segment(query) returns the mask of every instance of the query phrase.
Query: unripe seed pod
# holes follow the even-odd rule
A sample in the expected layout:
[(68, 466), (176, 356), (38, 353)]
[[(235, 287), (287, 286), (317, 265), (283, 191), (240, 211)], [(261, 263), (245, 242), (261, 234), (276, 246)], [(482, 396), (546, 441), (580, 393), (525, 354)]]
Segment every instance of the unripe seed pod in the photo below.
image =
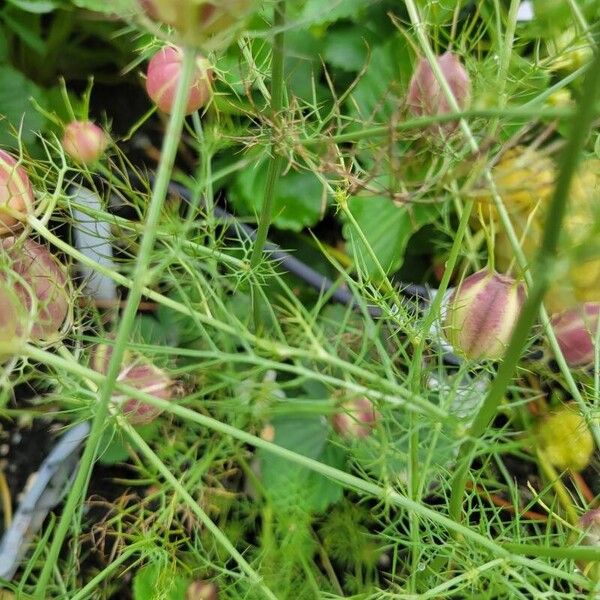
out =
[(449, 342), (457, 353), (474, 360), (486, 359), (495, 360), (502, 358), (519, 316), (526, 297), (524, 286), (509, 277), (487, 269), (483, 269), (465, 279), (450, 295), (445, 320), (445, 333)]
[[(600, 548), (600, 509), (596, 508), (588, 511), (581, 516), (579, 520), (579, 526), (585, 533), (581, 541), (585, 545)], [(579, 565), (585, 575), (596, 581), (600, 577), (600, 562), (596, 561), (586, 563), (582, 561)]]
[(585, 419), (572, 404), (561, 407), (555, 412), (541, 421), (537, 426), (537, 442), (551, 464), (561, 470), (568, 469), (575, 471), (580, 471), (587, 467), (593, 455), (594, 449), (594, 442)]
[(349, 439), (358, 439), (367, 437), (370, 434), (376, 423), (378, 415), (372, 403), (365, 396), (360, 396), (347, 401), (341, 404), (337, 413), (333, 415), (331, 420), (334, 430), (343, 437)]
[(67, 155), (71, 157), (74, 161), (86, 164), (94, 163), (102, 156), (108, 144), (108, 137), (104, 131), (100, 127), (89, 121), (73, 121), (66, 126), (62, 141), (63, 148)]
[(139, 0), (139, 5), (149, 18), (167, 24), (174, 28), (183, 41), (193, 46), (201, 46), (214, 49), (224, 46), (229, 43), (248, 17), (256, 7), (257, 1), (252, 0)]
[[(123, 365), (116, 381), (120, 382), (163, 400), (170, 400), (172, 396), (172, 381), (165, 372), (151, 363), (126, 353)], [(126, 415), (129, 422), (135, 425), (140, 425), (150, 423), (162, 413), (161, 409), (133, 398), (129, 398), (116, 393), (113, 397), (113, 402), (121, 407), (122, 412)], [(93, 369), (105, 375), (113, 350), (112, 346), (101, 344), (94, 347), (90, 363)]]
[[(158, 51), (149, 62), (147, 72), (146, 89), (149, 96), (159, 109), (168, 114), (172, 111), (179, 79), (181, 77), (183, 53), (179, 48), (168, 46)], [(198, 57), (192, 80), (186, 107), (185, 114), (190, 114), (207, 104), (211, 96), (211, 83), (212, 71), (207, 67), (206, 60), (202, 57)]]
[[(430, 116), (441, 115), (454, 112), (427, 59), (421, 58), (410, 81), (407, 98), (407, 102), (410, 112), (416, 116)], [(464, 110), (469, 106), (471, 95), (471, 82), (467, 72), (457, 56), (448, 51), (436, 59), (440, 69), (452, 92), (459, 108)], [(456, 121), (443, 126), (443, 130), (450, 131), (456, 127)]]
[(63, 265), (54, 257), (46, 246), (37, 243), (30, 239), (20, 242), (11, 237), (3, 239), (0, 248), (8, 255), (11, 267), (18, 276), (14, 284), (15, 291), (26, 310), (30, 312), (35, 301), (36, 310), (35, 321), (30, 330), (30, 335), (33, 340), (41, 342), (52, 342), (58, 337), (61, 328), (67, 317), (71, 300), (67, 274)]
[(9, 281), (4, 278), (0, 278), (0, 364), (18, 353), (22, 344), (26, 341), (24, 333), (27, 333), (27, 314), (23, 307), (20, 299), (17, 295), (11, 281)]
[(572, 367), (585, 366), (593, 363), (595, 355), (595, 347), (594, 343), (597, 334), (600, 309), (600, 303), (586, 303), (581, 306), (567, 310), (552, 316), (551, 323), (562, 353), (568, 365)]
[(19, 216), (24, 217), (32, 209), (34, 202), (34, 194), (29, 179), (25, 170), (14, 157), (0, 149), (0, 236), (11, 232), (20, 226)]
[(185, 600), (218, 600), (219, 595), (217, 586), (212, 582), (204, 580), (198, 580), (191, 583), (187, 588)]

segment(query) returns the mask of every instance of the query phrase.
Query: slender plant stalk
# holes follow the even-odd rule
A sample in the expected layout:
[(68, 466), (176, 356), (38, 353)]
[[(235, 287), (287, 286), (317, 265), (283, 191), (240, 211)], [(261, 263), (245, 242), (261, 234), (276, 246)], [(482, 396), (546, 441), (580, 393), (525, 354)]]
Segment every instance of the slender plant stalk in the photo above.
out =
[[(265, 191), (262, 204), (254, 246), (250, 259), (250, 270), (255, 270), (260, 261), (266, 241), (271, 220), (276, 186), (280, 176), (283, 165), (283, 157), (279, 151), (277, 139), (280, 133), (281, 115), (283, 104), (284, 76), (284, 36), (285, 14), (285, 0), (278, 0), (274, 8), (274, 24), (275, 31), (273, 47), (271, 70), (271, 93), (270, 110), (273, 127), (271, 134), (270, 161), (268, 166)], [(260, 284), (256, 281), (252, 291), (252, 298), (254, 322), (255, 328), (260, 324), (260, 299), (255, 286)]]
[[(524, 564), (525, 556), (546, 555), (544, 549), (534, 545), (511, 544), (511, 550), (506, 550), (508, 544), (498, 543), (486, 536), (478, 533), (467, 526), (457, 522), (440, 512), (408, 498), (389, 486), (385, 487), (369, 482), (329, 465), (282, 447), (213, 418), (172, 402), (164, 400), (118, 381), (115, 387), (122, 394), (158, 408), (168, 413), (238, 440), (321, 474), (339, 483), (343, 486), (361, 493), (370, 495), (407, 511), (415, 511), (419, 516), (462, 536), (499, 557), (503, 557), (520, 564)], [(93, 370), (36, 347), (28, 345), (24, 349), (26, 355), (59, 371), (67, 372), (100, 385), (106, 381), (106, 376)], [(557, 558), (578, 558), (591, 561), (600, 560), (600, 548), (583, 546), (575, 546), (568, 548), (554, 548), (552, 555)], [(561, 573), (558, 569), (554, 569), (543, 563), (534, 563), (532, 567), (547, 573)], [(585, 578), (577, 577), (577, 583), (585, 585), (589, 583)]]
[[(504, 109), (495, 108), (462, 110), (458, 107), (449, 113), (412, 118), (394, 124), (392, 129), (389, 125), (380, 125), (340, 134), (326, 137), (327, 142), (337, 144), (350, 143), (366, 139), (389, 136), (391, 131), (398, 132), (416, 130), (422, 130), (432, 125), (456, 121), (458, 119), (488, 118), (537, 119), (545, 118), (550, 119), (570, 117), (572, 113), (572, 109), (561, 107), (540, 107), (533, 100), (528, 108), (520, 107), (508, 107)], [(306, 146), (323, 144), (324, 140), (323, 136), (300, 138), (297, 143)]]
[(277, 600), (277, 598), (269, 588), (263, 583), (262, 579), (218, 527), (208, 516), (198, 503), (171, 472), (134, 428), (121, 416), (118, 423), (133, 443), (146, 458), (160, 473), (173, 488), (184, 500), (192, 511), (206, 528), (234, 559), (242, 570), (254, 584), (260, 588), (265, 597), (271, 600)]
[[(490, 169), (486, 167), (483, 172), (483, 177), (490, 190), (494, 203), (502, 224), (529, 290), (533, 287), (533, 281), (528, 262), (522, 249), (509, 215), (499, 193)], [(583, 414), (587, 416), (589, 408), (586, 404), (562, 353), (546, 310), (542, 304), (539, 311), (543, 329), (550, 347), (565, 381), (567, 387)], [(450, 105), (454, 111), (458, 111), (458, 105), (433, 53), (424, 30), (424, 25), (420, 19), (414, 0), (406, 0), (406, 5), (412, 22), (415, 27), (417, 36), (430, 64), (432, 70)], [(480, 149), (470, 127), (465, 119), (461, 119), (460, 125), (469, 146), (475, 155), (479, 154)], [(600, 423), (591, 420), (590, 428), (596, 444), (600, 449)], [(527, 104), (527, 109), (531, 108), (541, 96)], [(594, 74), (594, 64), (589, 68)]]
[(498, 407), (510, 383), (530, 334), (530, 330), (540, 309), (544, 295), (552, 279), (557, 252), (562, 223), (568, 203), (570, 186), (578, 165), (581, 152), (584, 145), (595, 114), (597, 99), (600, 95), (600, 54), (597, 55), (585, 80), (578, 112), (572, 122), (570, 137), (563, 151), (560, 171), (544, 227), (544, 234), (541, 247), (535, 260), (533, 274), (533, 283), (502, 362), (492, 385), (469, 431), (469, 437), (462, 445), (459, 454), (464, 457), (458, 467), (452, 480), (450, 503), (450, 516), (460, 522), (462, 502), (468, 473), (477, 441), (484, 432), (495, 415)]
[(163, 145), (155, 183), (146, 218), (145, 228), (126, 305), (122, 315), (106, 377), (99, 391), (98, 405), (93, 419), (89, 436), (78, 471), (53, 537), (47, 559), (42, 570), (35, 589), (35, 598), (42, 600), (48, 597), (46, 591), (52, 572), (64, 540), (72, 523), (74, 514), (86, 491), (98, 446), (108, 414), (109, 404), (129, 339), (143, 291), (148, 281), (148, 272), (158, 224), (166, 196), (183, 126), (186, 105), (195, 62), (195, 50), (185, 48), (181, 75), (178, 83), (173, 110), (168, 123)]

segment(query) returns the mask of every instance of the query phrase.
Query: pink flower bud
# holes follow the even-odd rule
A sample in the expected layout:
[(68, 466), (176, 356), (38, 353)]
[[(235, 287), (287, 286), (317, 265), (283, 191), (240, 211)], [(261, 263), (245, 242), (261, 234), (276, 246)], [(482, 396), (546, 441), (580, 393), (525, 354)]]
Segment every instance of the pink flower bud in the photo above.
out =
[(593, 303), (589, 302), (575, 308), (569, 309), (552, 316), (551, 323), (559, 345), (567, 364), (572, 367), (585, 366), (593, 363), (595, 355), (595, 348), (594, 341), (597, 334), (598, 322), (600, 311), (600, 303)]
[[(179, 48), (169, 46), (162, 49), (153, 56), (148, 64), (146, 84), (147, 93), (154, 103), (164, 112), (169, 114), (172, 109), (179, 79), (181, 75), (183, 54)], [(186, 114), (191, 114), (203, 106), (209, 101), (211, 94), (210, 80), (213, 72), (207, 67), (205, 58), (199, 57), (193, 76), (186, 108)]]
[(174, 28), (184, 42), (193, 45), (213, 47), (221, 47), (230, 42), (234, 34), (238, 32), (240, 27), (255, 8), (258, 0), (139, 0), (138, 4), (146, 15), (151, 19), (169, 25)]
[(185, 600), (218, 600), (219, 595), (217, 586), (211, 582), (203, 580), (198, 580), (191, 583), (187, 588)]
[(66, 126), (62, 141), (63, 148), (67, 155), (77, 162), (85, 164), (96, 162), (103, 154), (108, 144), (108, 137), (104, 131), (98, 126), (89, 121), (73, 121)]
[[(162, 400), (170, 400), (172, 396), (172, 381), (164, 371), (152, 364), (138, 357), (126, 353), (121, 370), (116, 380)], [(161, 409), (133, 398), (129, 398), (116, 393), (113, 397), (113, 402), (120, 405), (123, 412), (131, 424), (138, 425), (149, 423), (161, 414)], [(112, 346), (101, 344), (93, 349), (91, 360), (91, 367), (98, 372), (106, 374), (113, 350)]]
[(526, 297), (524, 286), (512, 278), (484, 269), (465, 279), (450, 295), (445, 322), (445, 335), (455, 351), (470, 359), (486, 359), (497, 360), (502, 358), (517, 321)]
[(46, 342), (53, 341), (57, 336), (69, 312), (70, 298), (70, 293), (66, 271), (63, 265), (51, 254), (47, 247), (28, 239), (22, 242), (11, 237), (3, 240), (0, 247), (8, 256), (12, 270), (19, 277), (15, 278), (14, 289), (24, 307), (30, 312), (35, 300), (36, 312), (35, 323), (31, 326), (30, 335), (33, 340)]
[[(579, 527), (584, 533), (581, 542), (585, 545), (600, 548), (600, 509), (596, 508), (588, 511), (581, 516), (579, 520)], [(594, 580), (600, 579), (600, 562), (597, 561), (593, 562), (579, 561), (578, 564), (585, 575)]]
[(0, 150), (0, 235), (8, 233), (20, 226), (20, 220), (32, 209), (34, 202), (34, 194), (25, 169), (19, 165), (16, 159), (5, 151)]
[(596, 546), (600, 546), (600, 508), (590, 510), (582, 515), (579, 520), (579, 524), (581, 529), (586, 532), (585, 543)]
[(20, 299), (17, 295), (11, 281), (0, 278), (0, 364), (19, 352), (20, 346), (25, 340), (24, 332), (27, 331), (27, 315), (23, 307)]
[(332, 425), (335, 431), (343, 437), (349, 439), (355, 439), (367, 437), (374, 427), (377, 420), (378, 415), (371, 402), (366, 397), (362, 396), (347, 401), (341, 404), (339, 412), (333, 415), (332, 420)]
[[(432, 116), (445, 114), (453, 112), (446, 96), (426, 58), (421, 58), (411, 79), (408, 92), (407, 101), (410, 112), (415, 116)], [(470, 105), (471, 85), (469, 76), (458, 57), (448, 51), (437, 58), (437, 62), (460, 109), (465, 109)], [(442, 129), (451, 130), (455, 127), (457, 123), (449, 123)]]

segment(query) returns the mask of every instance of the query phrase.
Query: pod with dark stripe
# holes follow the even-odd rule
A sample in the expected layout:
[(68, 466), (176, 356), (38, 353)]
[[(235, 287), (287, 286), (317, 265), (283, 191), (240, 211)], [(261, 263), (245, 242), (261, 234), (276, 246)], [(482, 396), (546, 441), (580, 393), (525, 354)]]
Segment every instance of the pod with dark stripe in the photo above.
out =
[(465, 279), (451, 295), (448, 303), (444, 329), (446, 337), (456, 352), (467, 358), (477, 360), (484, 359), (497, 360), (501, 358), (510, 339), (526, 297), (524, 285), (507, 276), (488, 269), (483, 269)]
[(50, 342), (56, 340), (69, 312), (71, 291), (65, 267), (55, 258), (46, 246), (37, 243), (30, 239), (20, 241), (13, 237), (3, 239), (0, 247), (7, 257), (7, 264), (17, 276), (14, 283), (14, 289), (23, 306), (30, 312), (35, 302), (36, 312), (35, 321), (30, 329), (30, 336), (32, 340), (40, 342)]
[(34, 202), (34, 196), (32, 186), (25, 170), (12, 155), (0, 149), (0, 236), (12, 232), (21, 227), (21, 222), (32, 209)]

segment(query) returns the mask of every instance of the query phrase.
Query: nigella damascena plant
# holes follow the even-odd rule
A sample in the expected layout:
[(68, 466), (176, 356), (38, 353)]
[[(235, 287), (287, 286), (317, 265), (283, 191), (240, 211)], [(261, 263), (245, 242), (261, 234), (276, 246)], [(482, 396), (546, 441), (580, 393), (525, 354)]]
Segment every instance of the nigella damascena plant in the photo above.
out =
[[(427, 58), (421, 58), (410, 81), (407, 98), (408, 109), (415, 116), (433, 116), (446, 114), (454, 112), (447, 96), (436, 76)], [(449, 51), (436, 58), (437, 64), (453, 95), (459, 108), (463, 110), (469, 107), (471, 96), (471, 82), (468, 73), (458, 57)], [(447, 132), (452, 131), (456, 126), (456, 122), (450, 122), (440, 127)]]
[(523, 284), (506, 275), (501, 274), (489, 269), (484, 269), (464, 279), (450, 295), (445, 315), (444, 330), (446, 337), (457, 353), (471, 360), (497, 360), (502, 358), (518, 319), (526, 297), (525, 288)]
[(595, 342), (597, 334), (600, 311), (600, 303), (589, 302), (577, 307), (566, 310), (552, 316), (551, 324), (565, 360), (570, 367), (584, 367), (593, 363), (595, 356)]

